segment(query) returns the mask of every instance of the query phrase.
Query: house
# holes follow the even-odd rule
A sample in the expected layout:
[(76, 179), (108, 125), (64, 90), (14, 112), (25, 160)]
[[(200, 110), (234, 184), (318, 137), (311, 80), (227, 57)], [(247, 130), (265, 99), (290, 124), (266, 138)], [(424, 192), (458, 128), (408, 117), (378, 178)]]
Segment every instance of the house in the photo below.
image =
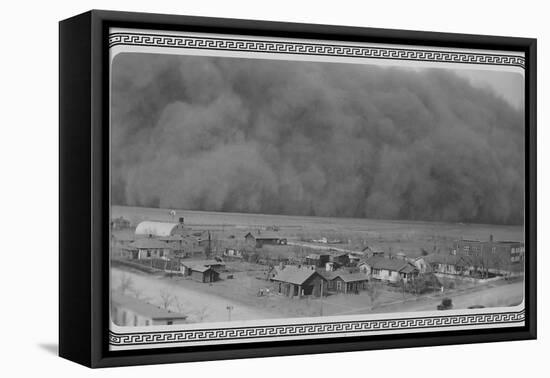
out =
[(332, 262), (338, 265), (339, 266), (347, 266), (350, 264), (350, 260), (349, 253), (335, 251), (331, 253), (330, 258), (330, 262)]
[(204, 283), (209, 283), (214, 282), (219, 280), (220, 276), (219, 272), (210, 267), (202, 265), (192, 265), (187, 268), (188, 274), (193, 280)]
[(332, 278), (330, 288), (336, 292), (349, 293), (356, 293), (367, 288), (368, 279), (366, 275), (362, 273), (358, 272), (354, 273), (346, 272), (331, 272), (336, 274), (334, 278)]
[(163, 237), (167, 237), (173, 235), (185, 235), (189, 233), (190, 229), (184, 225), (184, 218), (180, 217), (178, 223), (170, 222), (148, 221), (144, 221), (139, 223), (136, 228), (135, 233), (136, 236)]
[(359, 265), (360, 270), (369, 276), (373, 279), (382, 281), (397, 282), (402, 281), (406, 282), (415, 278), (419, 274), (419, 270), (414, 265), (407, 261), (401, 259), (378, 257), (373, 257), (367, 259)]
[(238, 249), (230, 248), (226, 248), (224, 252), (223, 251), (223, 256), (226, 257), (241, 259), (245, 256), (243, 256), (243, 251)]
[(116, 257), (130, 259), (132, 258), (132, 252), (127, 248), (130, 243), (134, 241), (133, 237), (129, 237), (124, 235), (111, 235), (111, 244), (110, 242), (111, 250), (111, 256)]
[(167, 244), (171, 250), (174, 256), (182, 258), (186, 257), (190, 257), (201, 254), (204, 254), (206, 250), (205, 247), (201, 246), (198, 240), (193, 236), (189, 234), (185, 235), (172, 235), (165, 237), (158, 238)]
[(311, 269), (304, 269), (291, 266), (287, 266), (277, 272), (275, 276), (271, 278), (275, 285), (274, 290), (278, 293), (290, 297), (298, 296), (299, 297), (311, 295), (312, 296), (318, 297), (322, 295), (326, 295), (327, 285), (326, 279), (315, 270)]
[(356, 252), (351, 252), (348, 254), (350, 265), (357, 266), (355, 265), (359, 264), (363, 257), (364, 256), (360, 253)]
[(183, 276), (187, 276), (191, 275), (192, 268), (201, 266), (205, 267), (210, 268), (219, 273), (225, 270), (225, 264), (222, 260), (218, 258), (219, 259), (201, 260), (190, 260), (186, 261), (186, 260), (181, 261), (181, 268)]
[(131, 225), (130, 221), (121, 216), (111, 220), (111, 229), (116, 230), (118, 230), (127, 229), (131, 227)]
[(385, 252), (384, 251), (380, 246), (371, 245), (366, 247), (362, 249), (363, 254), (365, 258), (378, 257), (383, 257)]
[(143, 238), (130, 243), (122, 248), (128, 251), (130, 258), (139, 260), (143, 259), (158, 258), (164, 258), (168, 257), (170, 250), (169, 246), (165, 243), (153, 238)]
[(401, 252), (396, 253), (395, 258), (403, 260), (407, 260), (407, 254), (401, 251)]
[(249, 231), (245, 236), (245, 241), (251, 245), (255, 246), (257, 248), (262, 248), (263, 245), (287, 245), (287, 239), (274, 232), (266, 231), (259, 232), (257, 234), (253, 234)]
[(432, 271), (430, 265), (426, 260), (424, 256), (418, 256), (420, 257), (411, 258), (406, 259), (418, 268), (420, 274), (428, 273)]
[(432, 254), (424, 257), (425, 262), (430, 266), (431, 270), (435, 273), (458, 275), (468, 275), (472, 274), (473, 264), (469, 256), (453, 254), (454, 253), (446, 254), (442, 253), (440, 254)]
[(168, 310), (129, 296), (124, 295), (117, 292), (111, 292), (111, 319), (116, 325), (123, 326), (134, 326), (167, 325), (186, 323), (187, 316), (181, 313), (173, 312)]
[(308, 265), (312, 265), (316, 267), (322, 267), (326, 265), (330, 260), (330, 255), (326, 254), (310, 253), (312, 254), (307, 255), (305, 259), (305, 263)]
[(111, 246), (114, 247), (119, 247), (126, 246), (135, 240), (133, 237), (126, 235), (113, 235), (115, 234), (111, 235)]

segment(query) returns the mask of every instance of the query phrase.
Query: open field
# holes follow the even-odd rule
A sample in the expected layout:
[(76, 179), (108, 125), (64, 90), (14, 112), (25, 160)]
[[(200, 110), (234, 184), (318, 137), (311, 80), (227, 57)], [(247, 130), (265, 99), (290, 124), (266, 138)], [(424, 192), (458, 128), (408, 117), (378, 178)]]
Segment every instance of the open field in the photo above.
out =
[[(479, 240), (487, 240), (491, 234), (495, 240), (503, 240), (524, 241), (524, 231), (522, 226), (493, 225), (433, 222), (374, 220), (369, 219), (339, 218), (232, 213), (177, 210), (176, 217), (183, 216), (187, 225), (193, 228), (211, 230), (215, 239), (224, 240), (226, 247), (238, 242), (247, 231), (272, 226), (279, 226), (281, 236), (287, 237), (291, 243), (320, 238), (338, 239), (343, 242), (332, 246), (352, 250), (360, 250), (367, 246), (376, 245), (391, 253), (403, 252), (412, 257), (420, 255), (423, 250), (427, 252), (443, 251), (451, 247), (453, 240), (461, 238)], [(134, 225), (144, 220), (175, 221), (167, 209), (112, 206), (112, 218), (121, 216), (131, 221)], [(295, 254), (298, 247), (290, 245), (282, 248), (277, 246), (279, 252)], [(228, 238), (235, 235), (233, 242)], [(328, 244), (318, 244), (323, 248)]]

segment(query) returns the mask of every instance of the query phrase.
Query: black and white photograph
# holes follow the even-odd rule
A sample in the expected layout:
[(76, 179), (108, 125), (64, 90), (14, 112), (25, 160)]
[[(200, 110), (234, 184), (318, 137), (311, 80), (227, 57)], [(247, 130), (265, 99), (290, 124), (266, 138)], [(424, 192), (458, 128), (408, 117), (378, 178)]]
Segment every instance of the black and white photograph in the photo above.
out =
[(314, 378), (353, 376), (419, 378), (540, 377), (550, 349), (550, 329), (545, 323), (550, 308), (547, 245), (550, 208), (550, 131), (547, 114), (550, 77), (542, 67), (550, 67), (550, 24), (542, 2), (527, 0), (520, 2), (466, 0), (445, 4), (434, 0), (359, 2), (216, 0), (186, 1), (108, 0), (49, 2), (29, 1), (4, 3), (2, 29), (2, 206), (2, 358), (1, 377), (117, 377)]
[[(112, 348), (138, 347), (151, 348), (169, 345), (196, 345), (201, 342), (232, 342), (229, 336), (200, 341), (186, 333), (229, 327), (254, 327), (260, 340), (267, 334), (285, 338), (426, 331), (438, 331), (441, 323), (455, 330), (523, 325), (525, 282), (525, 167), (525, 82), (523, 54), (515, 52), (429, 49), (419, 46), (402, 47), (387, 45), (357, 45), (298, 40), (250, 41), (255, 47), (227, 49), (222, 45), (244, 40), (240, 36), (219, 38), (219, 49), (201, 48), (212, 36), (177, 33), (156, 34), (130, 30), (111, 30), (110, 103), (110, 304)], [(159, 332), (155, 342), (125, 345), (128, 335)], [(280, 44), (282, 52), (271, 53), (270, 43)], [(290, 329), (270, 328), (290, 324)], [(300, 333), (305, 323), (310, 330)]]

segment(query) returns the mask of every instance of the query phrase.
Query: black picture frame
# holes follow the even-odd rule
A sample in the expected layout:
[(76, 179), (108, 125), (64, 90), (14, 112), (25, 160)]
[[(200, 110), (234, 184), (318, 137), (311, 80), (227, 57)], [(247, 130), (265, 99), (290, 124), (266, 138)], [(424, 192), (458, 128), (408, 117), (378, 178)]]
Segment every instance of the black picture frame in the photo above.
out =
[[(101, 367), (226, 359), (379, 349), (535, 339), (537, 326), (536, 307), (536, 68), (537, 61), (536, 39), (334, 26), (121, 12), (94, 10), (59, 22), (59, 128), (60, 188), (59, 263), (59, 356), (90, 367)], [(494, 50), (520, 51), (525, 53), (526, 94), (525, 99), (526, 206), (525, 210), (526, 250), (525, 326), (520, 327), (375, 336), (340, 337), (312, 340), (281, 341), (172, 348), (132, 350), (112, 352), (108, 349), (109, 332), (107, 259), (102, 251), (109, 242), (109, 207), (108, 152), (109, 136), (105, 129), (108, 124), (108, 30), (111, 26), (144, 29), (312, 39)]]

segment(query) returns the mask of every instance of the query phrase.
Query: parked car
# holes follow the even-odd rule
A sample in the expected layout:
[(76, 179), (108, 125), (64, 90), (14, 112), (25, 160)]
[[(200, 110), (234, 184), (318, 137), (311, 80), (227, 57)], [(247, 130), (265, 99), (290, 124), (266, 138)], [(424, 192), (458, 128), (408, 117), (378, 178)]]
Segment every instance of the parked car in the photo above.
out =
[(440, 303), (437, 307), (437, 310), (448, 310), (453, 308), (452, 299), (448, 298), (443, 298), (441, 304)]

